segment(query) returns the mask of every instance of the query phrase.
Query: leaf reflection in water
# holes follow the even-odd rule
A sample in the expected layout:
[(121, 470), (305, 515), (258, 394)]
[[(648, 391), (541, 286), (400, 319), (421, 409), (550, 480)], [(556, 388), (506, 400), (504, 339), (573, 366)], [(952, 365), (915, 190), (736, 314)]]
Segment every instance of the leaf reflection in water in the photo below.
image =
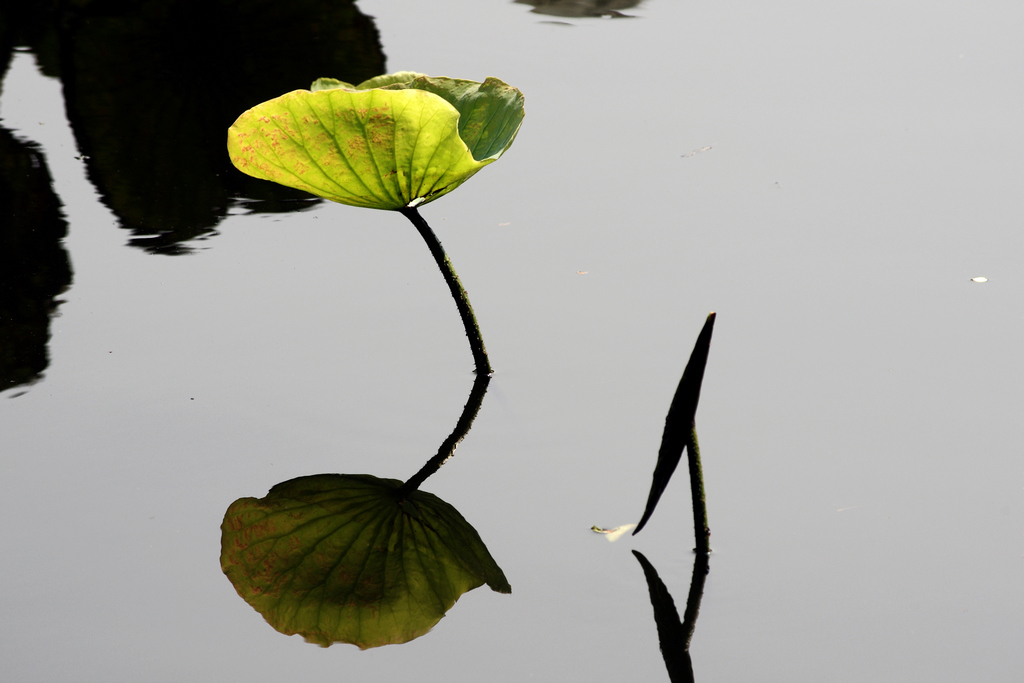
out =
[(221, 567), (239, 594), (277, 630), (288, 635), (298, 634), (325, 647), (339, 641), (365, 648), (408, 642), (428, 632), (465, 592), (486, 584), (496, 592), (511, 593), (511, 587), (474, 528), (452, 506), (432, 494), (417, 490), (419, 485), (453, 455), (480, 408), (490, 377), (480, 374), (454, 431), (421, 470), (406, 483), (367, 475), (325, 474), (296, 478), (274, 486), (264, 498), (241, 498), (229, 506), (222, 525)]

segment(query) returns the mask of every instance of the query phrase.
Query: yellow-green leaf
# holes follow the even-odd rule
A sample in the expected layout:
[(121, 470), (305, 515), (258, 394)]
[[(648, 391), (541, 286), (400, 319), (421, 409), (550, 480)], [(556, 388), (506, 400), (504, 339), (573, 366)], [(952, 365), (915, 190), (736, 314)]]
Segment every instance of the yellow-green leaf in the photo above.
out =
[(497, 159), (512, 144), (523, 117), (523, 94), (494, 78), (483, 83), (427, 77), (409, 71), (374, 78), (354, 87), (333, 79), (318, 79), (311, 91), (297, 90), (261, 104), (244, 113), (229, 130), (228, 151), (235, 166), (247, 174), (306, 191), (339, 203), (373, 208), (397, 209), (429, 202), (455, 189), (487, 164)]

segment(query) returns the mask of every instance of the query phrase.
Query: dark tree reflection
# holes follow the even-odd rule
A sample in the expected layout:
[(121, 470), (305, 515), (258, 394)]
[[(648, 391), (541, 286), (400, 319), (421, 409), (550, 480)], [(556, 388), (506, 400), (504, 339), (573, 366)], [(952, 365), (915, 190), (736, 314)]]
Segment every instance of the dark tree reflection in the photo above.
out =
[(231, 168), (225, 149), (226, 131), (236, 117), (256, 103), (305, 86), (323, 75), (358, 82), (387, 70), (374, 21), (359, 12), (351, 0), (295, 0), (285, 3), (274, 0), (211, 0), (200, 5), (186, 0), (145, 0), (125, 2), (80, 2), (63, 17), (60, 43), (61, 69), (68, 115), (81, 151), (86, 155), (90, 178), (123, 226), (134, 234), (131, 244), (153, 252), (172, 254), (188, 250), (182, 243), (211, 232), (238, 195), (259, 201), (246, 203), (249, 210), (269, 212), (298, 210), (314, 202), (304, 193), (251, 180)]
[[(212, 232), (234, 204), (254, 213), (300, 210), (316, 202), (301, 192), (252, 179), (232, 169), (225, 149), (226, 131), (238, 115), (255, 104), (328, 75), (357, 83), (387, 70), (374, 20), (360, 13), (352, 0), (209, 0), (203, 4), (182, 0), (40, 0), (0, 3), (0, 77), (5, 73), (15, 47), (31, 51), (44, 74), (62, 80), (67, 113), (90, 178), (103, 200), (133, 236), (129, 243), (154, 253), (173, 254), (188, 252), (187, 242)], [(61, 244), (68, 231), (41, 149), (0, 127), (0, 391), (36, 381), (48, 365), (49, 318), (60, 302), (55, 297), (72, 283), (69, 259)]]
[(44, 156), (36, 146), (17, 139), (7, 130), (0, 126), (0, 392), (38, 380), (48, 364), (47, 346), (50, 319), (60, 302), (56, 297), (70, 285), (72, 275), (68, 255), (60, 243), (67, 233), (67, 225), (61, 214), (60, 204), (53, 192)]

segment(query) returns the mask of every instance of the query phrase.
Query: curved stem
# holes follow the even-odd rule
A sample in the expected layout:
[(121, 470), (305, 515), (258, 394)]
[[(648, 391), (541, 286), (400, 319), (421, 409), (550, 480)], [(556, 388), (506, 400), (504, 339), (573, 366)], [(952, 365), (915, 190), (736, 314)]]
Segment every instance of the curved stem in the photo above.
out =
[(433, 231), (421, 216), (416, 208), (407, 206), (399, 209), (414, 225), (426, 243), (444, 277), (455, 302), (466, 331), (474, 359), (476, 372), (480, 375), (489, 375), (493, 372), (488, 359), (478, 324), (467, 295), (451, 262)]
[(436, 455), (431, 458), (417, 473), (402, 485), (398, 491), (399, 499), (404, 499), (421, 485), (425, 480), (439, 469), (447, 460), (453, 456), (456, 449), (470, 429), (475, 418), (479, 411), (490, 380), (489, 374), (478, 373), (469, 397), (461, 415), (453, 431), (445, 441), (440, 446)]

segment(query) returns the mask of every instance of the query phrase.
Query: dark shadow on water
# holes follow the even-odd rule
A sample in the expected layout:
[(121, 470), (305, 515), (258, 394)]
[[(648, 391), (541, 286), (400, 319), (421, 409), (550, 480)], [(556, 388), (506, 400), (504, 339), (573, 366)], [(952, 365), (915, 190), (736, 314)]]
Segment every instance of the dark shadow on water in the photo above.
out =
[(490, 377), (479, 373), (455, 429), (419, 472), (406, 482), (367, 475), (323, 474), (297, 478), (275, 485), (263, 499), (242, 498), (231, 504), (223, 519), (221, 566), (238, 593), (277, 630), (325, 646), (342, 641), (363, 649), (407, 642), (426, 634), (464, 593), (485, 584), (497, 592), (511, 593), (511, 587), (474, 528), (448, 503), (417, 488), (452, 456), (480, 410)]
[[(16, 138), (10, 130), (0, 126), (0, 393), (30, 384), (40, 379), (49, 362), (47, 348), (50, 332), (50, 320), (61, 302), (56, 297), (70, 285), (72, 273), (68, 256), (61, 244), (69, 229), (61, 212), (61, 205), (53, 191), (51, 178), (43, 152), (34, 144)], [(11, 60), (13, 47), (33, 38), (18, 30), (26, 23), (15, 19), (15, 12), (28, 13), (31, 9), (23, 6), (11, 7), (4, 3), (0, 8), (0, 88)]]
[(130, 244), (154, 253), (177, 254), (189, 252), (188, 241), (211, 233), (234, 206), (234, 197), (246, 197), (245, 210), (269, 213), (302, 210), (317, 202), (304, 193), (248, 178), (231, 167), (226, 151), (227, 129), (242, 112), (256, 104), (289, 91), (306, 87), (322, 75), (357, 83), (387, 70), (374, 20), (362, 14), (352, 0), (209, 0), (200, 4), (190, 0), (84, 1), (73, 3), (41, 2), (32, 10), (5, 10), (18, 44), (29, 44), (48, 74), (61, 77), (68, 116), (91, 181), (123, 227), (132, 233)]
[(68, 255), (62, 245), (68, 227), (62, 215), (59, 201), (54, 193), (44, 153), (32, 143), (16, 139), (9, 130), (0, 126), (0, 393), (39, 380), (49, 363), (47, 346), (50, 334), (50, 321), (61, 302), (57, 297), (71, 284), (72, 272)]
[(709, 565), (708, 556), (703, 553), (695, 553), (692, 577), (685, 610), (681, 621), (671, 595), (652, 564), (640, 552), (633, 550), (634, 555), (642, 566), (648, 586), (661, 649), (671, 683), (693, 683), (694, 677), (692, 662), (689, 651), (690, 644), (695, 628)]
[[(219, 0), (197, 3), (184, 0), (82, 0), (73, 3), (51, 0), (0, 3), (0, 78), (5, 74), (15, 46), (32, 52), (44, 75), (62, 80), (67, 113), (90, 180), (122, 226), (133, 234), (128, 243), (152, 253), (181, 254), (191, 251), (190, 241), (210, 235), (229, 212), (278, 213), (305, 210), (319, 201), (301, 192), (250, 178), (232, 168), (226, 150), (227, 130), (236, 117), (256, 103), (305, 86), (324, 74), (358, 82), (387, 70), (374, 20), (360, 13), (352, 0), (319, 1)], [(49, 321), (60, 302), (55, 298), (71, 284), (71, 266), (61, 243), (68, 230), (47, 166), (62, 160), (45, 158), (41, 150), (0, 127), (0, 392), (38, 381), (48, 364)]]

